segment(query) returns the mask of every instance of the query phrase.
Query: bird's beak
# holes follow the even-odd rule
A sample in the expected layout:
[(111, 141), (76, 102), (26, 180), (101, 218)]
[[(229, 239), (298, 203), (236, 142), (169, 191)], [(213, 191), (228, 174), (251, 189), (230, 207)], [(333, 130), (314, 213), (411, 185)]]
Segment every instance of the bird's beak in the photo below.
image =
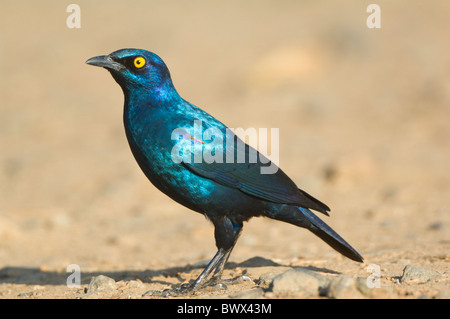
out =
[(111, 57), (107, 55), (102, 55), (104, 56), (99, 56), (93, 57), (87, 60), (86, 62), (87, 64), (96, 66), (103, 67), (109, 70), (121, 71), (125, 69), (125, 67), (121, 64), (113, 60), (112, 59)]

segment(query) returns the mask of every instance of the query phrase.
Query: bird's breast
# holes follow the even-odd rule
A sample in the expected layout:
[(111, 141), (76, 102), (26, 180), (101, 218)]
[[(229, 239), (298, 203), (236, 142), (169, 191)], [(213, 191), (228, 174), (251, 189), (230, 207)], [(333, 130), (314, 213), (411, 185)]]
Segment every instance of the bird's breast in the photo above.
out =
[(176, 119), (171, 119), (169, 114), (162, 115), (149, 109), (140, 109), (126, 108), (124, 115), (124, 122), (126, 134), (131, 150), (137, 162), (144, 173), (151, 182), (161, 191), (178, 202), (194, 210), (198, 211), (202, 211), (202, 202), (209, 201), (209, 197), (215, 190), (215, 186), (214, 182), (203, 178), (193, 173), (174, 158), (174, 153), (179, 152), (180, 140), (173, 138), (173, 131), (180, 128)]

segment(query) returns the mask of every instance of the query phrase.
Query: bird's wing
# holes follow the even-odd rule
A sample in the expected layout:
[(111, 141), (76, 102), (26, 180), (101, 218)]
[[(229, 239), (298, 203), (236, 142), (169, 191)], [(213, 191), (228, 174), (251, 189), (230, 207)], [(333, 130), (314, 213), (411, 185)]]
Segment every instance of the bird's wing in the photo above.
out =
[[(254, 196), (269, 201), (277, 203), (297, 205), (303, 207), (313, 209), (328, 215), (329, 207), (305, 192), (299, 189), (295, 184), (282, 170), (275, 166), (276, 170), (273, 174), (261, 174), (261, 168), (276, 164), (270, 162), (261, 154), (253, 148), (246, 144), (236, 137), (234, 149), (227, 146), (226, 152), (234, 152), (233, 156), (234, 160), (232, 163), (226, 163), (225, 157), (222, 163), (215, 162), (207, 163), (205, 161), (197, 162), (183, 162), (183, 165), (196, 174), (209, 179), (226, 186), (237, 189), (249, 195)], [(245, 162), (237, 162), (238, 154), (242, 154), (243, 151), (245, 154)], [(251, 161), (249, 155), (252, 151), (257, 153), (256, 160)], [(242, 148), (237, 147), (237, 140), (244, 144), (246, 148)]]

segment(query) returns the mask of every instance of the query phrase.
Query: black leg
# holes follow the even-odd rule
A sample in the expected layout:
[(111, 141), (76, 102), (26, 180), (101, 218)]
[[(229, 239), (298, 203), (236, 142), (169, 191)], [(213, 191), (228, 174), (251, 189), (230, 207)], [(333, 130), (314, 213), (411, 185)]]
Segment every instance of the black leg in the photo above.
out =
[(204, 270), (191, 286), (194, 289), (199, 288), (206, 280), (213, 271), (214, 272), (210, 282), (212, 284), (220, 282), (225, 265), (228, 260), (232, 250), (236, 243), (243, 226), (241, 222), (236, 224), (223, 215), (218, 218), (212, 218), (215, 228), (215, 233), (216, 245), (219, 250)]
[(199, 276), (190, 287), (193, 289), (196, 289), (200, 287), (205, 281), (208, 278), (212, 271), (216, 269), (214, 275), (217, 271), (218, 267), (219, 267), (224, 264), (224, 260), (226, 255), (229, 255), (229, 252), (223, 249), (219, 249), (213, 258), (208, 264), (201, 274)]
[(195, 281), (190, 285), (182, 285), (182, 287), (161, 292), (149, 291), (145, 294), (157, 294), (165, 296), (172, 296), (181, 295), (192, 292), (202, 287), (207, 281), (207, 278), (213, 273), (212, 277), (208, 283), (213, 285), (219, 283), (220, 283), (222, 274), (226, 263), (228, 260), (232, 250), (235, 245), (243, 226), (242, 223), (233, 223), (231, 220), (224, 216), (211, 218), (215, 227), (215, 233), (216, 245), (218, 249), (217, 253), (215, 255)]
[(234, 246), (228, 250), (224, 256), (221, 263), (217, 266), (211, 279), (211, 280), (220, 279), (222, 275), (224, 268), (231, 254), (232, 250), (234, 247)]

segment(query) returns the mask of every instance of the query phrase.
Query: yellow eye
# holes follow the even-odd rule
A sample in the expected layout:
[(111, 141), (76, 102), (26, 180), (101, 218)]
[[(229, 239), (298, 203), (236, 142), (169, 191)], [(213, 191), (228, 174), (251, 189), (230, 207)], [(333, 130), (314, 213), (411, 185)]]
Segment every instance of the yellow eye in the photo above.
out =
[(134, 59), (134, 66), (139, 69), (140, 68), (142, 68), (145, 64), (146, 61), (145, 60), (143, 57), (139, 56)]

